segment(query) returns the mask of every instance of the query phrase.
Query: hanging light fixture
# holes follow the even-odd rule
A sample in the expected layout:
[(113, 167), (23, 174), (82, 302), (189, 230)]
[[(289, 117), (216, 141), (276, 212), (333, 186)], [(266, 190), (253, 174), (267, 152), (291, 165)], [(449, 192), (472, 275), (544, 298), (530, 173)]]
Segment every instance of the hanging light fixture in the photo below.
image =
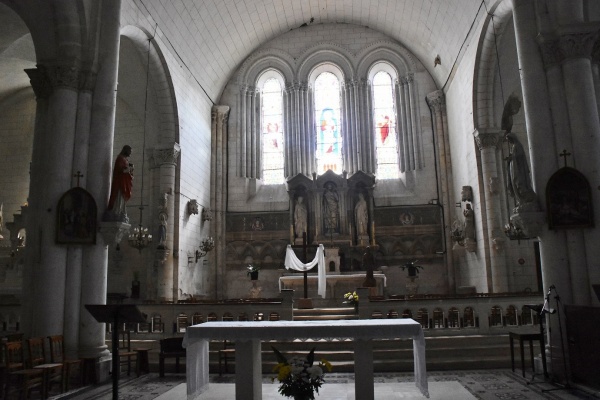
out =
[(147, 65), (145, 94), (144, 115), (143, 147), (142, 150), (142, 171), (141, 180), (140, 203), (139, 209), (140, 211), (138, 227), (134, 228), (133, 233), (129, 235), (128, 241), (130, 246), (138, 249), (139, 253), (145, 248), (152, 242), (152, 236), (149, 232), (149, 229), (142, 225), (144, 205), (142, 200), (144, 191), (144, 174), (145, 154), (146, 132), (146, 121), (147, 113), (148, 95), (149, 71), (150, 38), (148, 42)]

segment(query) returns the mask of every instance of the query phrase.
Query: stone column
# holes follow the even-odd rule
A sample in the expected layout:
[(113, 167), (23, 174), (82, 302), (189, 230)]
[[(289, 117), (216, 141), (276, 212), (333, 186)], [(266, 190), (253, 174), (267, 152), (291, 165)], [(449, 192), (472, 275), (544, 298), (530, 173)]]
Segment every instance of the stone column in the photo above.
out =
[(26, 315), (31, 316), (30, 336), (46, 336), (63, 332), (67, 257), (67, 247), (55, 245), (56, 207), (61, 196), (71, 188), (73, 151), (77, 116), (77, 108), (79, 69), (77, 60), (61, 60), (61, 65), (58, 62), (38, 65), (38, 70), (52, 89), (45, 103), (45, 122), (42, 154), (43, 160), (38, 163), (32, 163), (31, 174), (32, 182), (42, 186), (34, 191), (35, 197), (31, 196), (29, 206), (35, 217), (27, 219), (28, 231), (27, 250), (38, 255), (27, 274), (34, 274), (35, 278), (31, 280), (31, 308)]
[(156, 286), (158, 289), (157, 295), (159, 299), (171, 300), (175, 301), (178, 299), (177, 286), (177, 270), (173, 255), (173, 249), (175, 225), (177, 213), (175, 209), (175, 197), (173, 194), (175, 190), (176, 180), (176, 168), (177, 162), (180, 152), (180, 146), (176, 143), (160, 146), (154, 149), (153, 156), (154, 167), (158, 168), (160, 197), (159, 202), (160, 206), (157, 215), (161, 214), (166, 215), (167, 219), (166, 237), (164, 248), (157, 248), (155, 255), (155, 264), (159, 269), (158, 274), (159, 280)]
[(498, 196), (498, 191), (497, 187), (499, 179), (498, 174), (498, 166), (496, 162), (496, 152), (499, 144), (503, 136), (503, 132), (499, 129), (479, 129), (474, 132), (476, 142), (481, 154), (481, 171), (484, 187), (485, 205), (486, 209), (482, 211), (482, 221), (485, 217), (487, 227), (488, 241), (490, 258), (491, 280), (491, 286), (490, 291), (494, 293), (500, 293), (509, 291), (509, 279), (506, 267), (504, 247), (504, 240), (503, 226), (500, 212), (502, 204)]
[(225, 218), (227, 202), (227, 149), (229, 106), (213, 106), (212, 110), (211, 143), (211, 198), (210, 202), (214, 217), (212, 233), (215, 243), (215, 247), (213, 257), (215, 298), (222, 298), (224, 294), (224, 267), (226, 264), (226, 256), (225, 252), (226, 244), (226, 220)]
[[(576, 168), (587, 177), (592, 188), (598, 188), (600, 184), (600, 161), (598, 155), (600, 151), (600, 122), (598, 114), (598, 106), (595, 92), (591, 62), (590, 58), (593, 46), (598, 37), (597, 31), (587, 33), (566, 33), (559, 38), (558, 46), (563, 56), (562, 67), (568, 113), (569, 124), (571, 129), (573, 148), (572, 153)], [(600, 266), (600, 232), (597, 228), (584, 231), (585, 245), (585, 253), (579, 249), (579, 254), (583, 256), (581, 260), (570, 265), (573, 300), (575, 304), (584, 305), (591, 305), (591, 292), (588, 270), (598, 270)], [(596, 191), (592, 191), (594, 209), (600, 208), (600, 197)], [(597, 212), (595, 216), (595, 225), (599, 227), (600, 219)], [(575, 240), (571, 244), (577, 246), (579, 242)]]
[[(426, 95), (426, 101), (430, 109), (433, 121), (432, 125), (434, 140), (434, 144), (437, 154), (436, 161), (439, 174), (438, 190), (440, 194), (439, 202), (442, 210), (449, 209), (450, 205), (453, 204), (450, 197), (452, 192), (451, 187), (451, 177), (452, 172), (451, 157), (449, 157), (449, 144), (445, 96), (443, 90), (437, 90)], [(456, 281), (453, 261), (454, 257), (448, 257), (447, 250), (444, 256), (447, 267), (448, 283), (448, 289), (449, 293), (456, 293)], [(445, 232), (448, 232), (451, 225), (451, 215), (444, 212), (442, 224)], [(445, 233), (444, 238), (445, 238), (444, 249), (452, 249), (451, 235)]]
[[(113, 164), (112, 153), (114, 138), (117, 80), (119, 57), (121, 0), (116, 0), (108, 3), (103, 3), (100, 12), (100, 40), (98, 51), (97, 77), (92, 100), (89, 148), (94, 150), (89, 152), (87, 163), (87, 189), (97, 201), (99, 220), (107, 205)], [(81, 280), (81, 303), (79, 329), (79, 357), (102, 358), (109, 355), (105, 341), (105, 326), (97, 322), (84, 307), (85, 304), (106, 304), (107, 281), (108, 243), (104, 243), (99, 237), (98, 244), (83, 249), (83, 260)], [(100, 380), (109, 373), (106, 369), (99, 376)]]
[[(549, 101), (549, 89), (546, 84), (549, 79), (540, 79), (544, 74), (543, 64), (536, 38), (538, 37), (537, 23), (534, 5), (530, 0), (513, 0), (513, 12), (518, 60), (521, 73), (521, 80), (523, 95), (523, 103), (530, 147), (532, 181), (541, 205), (546, 205), (545, 186), (551, 176), (558, 168), (558, 149), (550, 138), (562, 136), (563, 132), (555, 132), (553, 124), (554, 115), (561, 110), (552, 110)], [(545, 293), (551, 285), (561, 285), (560, 291), (561, 299), (565, 304), (572, 303), (572, 294), (570, 286), (562, 283), (570, 281), (565, 235), (561, 232), (551, 232), (545, 224), (539, 234), (543, 284)], [(556, 373), (562, 371), (562, 352), (559, 329), (551, 329), (549, 344), (554, 359), (552, 369)], [(556, 317), (548, 314), (547, 318), (552, 327), (556, 322)]]

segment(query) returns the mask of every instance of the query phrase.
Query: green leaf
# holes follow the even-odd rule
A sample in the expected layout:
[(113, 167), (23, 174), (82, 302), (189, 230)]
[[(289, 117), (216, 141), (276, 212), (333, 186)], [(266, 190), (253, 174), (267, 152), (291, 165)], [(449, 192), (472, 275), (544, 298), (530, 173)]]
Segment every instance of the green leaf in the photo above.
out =
[(271, 347), (275, 354), (277, 358), (278, 363), (282, 363), (287, 364), (287, 360), (275, 347), (271, 346)]
[(312, 367), (314, 360), (314, 352), (316, 348), (314, 346), (311, 351), (309, 353), (307, 357), (307, 361), (310, 367), (311, 365)]

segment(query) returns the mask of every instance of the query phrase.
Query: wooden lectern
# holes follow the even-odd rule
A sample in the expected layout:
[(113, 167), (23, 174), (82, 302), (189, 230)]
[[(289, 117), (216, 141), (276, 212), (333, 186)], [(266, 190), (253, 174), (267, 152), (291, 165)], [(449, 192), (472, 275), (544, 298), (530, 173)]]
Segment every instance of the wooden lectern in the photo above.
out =
[(96, 320), (101, 323), (112, 323), (112, 384), (113, 400), (118, 400), (119, 361), (119, 339), (118, 335), (119, 329), (119, 324), (127, 322), (136, 323), (141, 323), (146, 322), (146, 318), (135, 305), (114, 304), (108, 305), (94, 305), (86, 304), (85, 307)]

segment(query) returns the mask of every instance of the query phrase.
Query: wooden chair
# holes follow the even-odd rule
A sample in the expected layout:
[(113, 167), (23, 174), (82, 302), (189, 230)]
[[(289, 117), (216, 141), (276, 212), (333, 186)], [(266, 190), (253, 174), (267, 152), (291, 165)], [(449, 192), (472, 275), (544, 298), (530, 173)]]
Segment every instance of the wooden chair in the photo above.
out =
[(222, 367), (224, 364), (225, 373), (229, 373), (228, 368), (228, 361), (235, 361), (235, 352), (234, 343), (226, 340), (224, 340), (223, 345), (223, 349), (218, 350), (219, 372), (219, 376), (223, 375), (222, 374)]
[(76, 373), (78, 386), (83, 384), (82, 374), (83, 372), (83, 360), (79, 359), (66, 359), (64, 351), (64, 339), (63, 335), (55, 335), (53, 336), (48, 336), (50, 355), (50, 363), (62, 363), (63, 367), (62, 388), (63, 392), (68, 392), (74, 370)]
[(63, 388), (63, 363), (47, 363), (45, 355), (45, 339), (42, 337), (33, 338), (27, 339), (28, 347), (29, 360), (33, 369), (38, 369), (42, 370), (44, 374), (43, 376), (44, 380), (43, 385), (43, 397), (46, 398), (53, 384), (57, 384), (61, 393)]
[(5, 350), (5, 364), (7, 375), (5, 390), (5, 398), (9, 399), (11, 395), (16, 393), (20, 399), (28, 398), (31, 390), (36, 389), (40, 391), (41, 397), (44, 397), (43, 385), (44, 371), (40, 369), (26, 368), (22, 341), (8, 342), (4, 344)]
[(176, 372), (179, 372), (179, 357), (186, 357), (186, 349), (182, 346), (183, 341), (183, 337), (173, 337), (173, 338), (160, 339), (159, 367), (159, 373), (160, 377), (164, 377), (165, 369), (165, 358), (176, 358)]
[[(137, 357), (138, 353), (134, 350), (131, 349), (131, 342), (130, 338), (131, 332), (128, 328), (124, 330), (120, 330), (119, 333), (120, 340), (119, 341), (119, 367), (121, 368), (122, 365), (127, 365), (127, 375), (130, 376), (132, 363), (135, 367), (137, 364)], [(139, 375), (139, 371), (136, 371), (137, 375)], [(121, 373), (120, 369), (117, 373)]]

